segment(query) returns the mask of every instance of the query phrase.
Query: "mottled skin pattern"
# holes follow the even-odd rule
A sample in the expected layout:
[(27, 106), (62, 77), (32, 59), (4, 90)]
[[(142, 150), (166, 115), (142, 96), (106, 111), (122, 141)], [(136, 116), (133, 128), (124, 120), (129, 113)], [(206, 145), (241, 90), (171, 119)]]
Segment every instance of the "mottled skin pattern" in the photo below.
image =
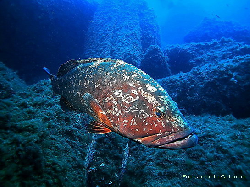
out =
[(103, 128), (99, 133), (106, 133), (113, 131), (119, 134), (144, 144), (150, 147), (169, 148), (174, 149), (192, 147), (197, 143), (197, 139), (196, 135), (192, 134), (193, 130), (188, 125), (181, 113), (178, 109), (176, 104), (167, 93), (156, 81), (139, 69), (121, 60), (101, 59), (87, 59), (89, 60), (74, 61), (77, 65), (65, 73), (60, 74), (60, 69), (57, 77), (53, 76), (51, 79), (54, 92), (60, 95), (66, 99), (73, 109), (78, 111), (87, 113), (95, 118)]

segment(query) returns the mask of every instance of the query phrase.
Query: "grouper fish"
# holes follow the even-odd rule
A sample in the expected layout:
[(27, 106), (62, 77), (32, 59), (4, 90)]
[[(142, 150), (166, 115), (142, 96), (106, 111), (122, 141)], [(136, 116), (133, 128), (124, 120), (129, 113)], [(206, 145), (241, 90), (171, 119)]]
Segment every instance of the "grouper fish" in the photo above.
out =
[(190, 127), (175, 103), (168, 94), (155, 80), (138, 68), (121, 60), (93, 58), (82, 60), (70, 60), (60, 66), (59, 70), (56, 76), (51, 74), (48, 68), (43, 68), (50, 77), (53, 90), (55, 94), (59, 94), (61, 97), (60, 103), (63, 109), (67, 109), (88, 114), (94, 119), (89, 125), (89, 131), (100, 134), (114, 132), (150, 147), (176, 149), (192, 147), (196, 145), (198, 140), (197, 136), (194, 134), (194, 130)]

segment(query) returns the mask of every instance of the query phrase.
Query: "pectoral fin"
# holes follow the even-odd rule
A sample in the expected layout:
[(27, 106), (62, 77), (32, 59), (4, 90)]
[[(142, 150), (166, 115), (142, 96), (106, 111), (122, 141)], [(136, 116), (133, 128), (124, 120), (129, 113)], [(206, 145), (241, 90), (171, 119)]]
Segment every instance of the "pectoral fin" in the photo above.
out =
[(83, 103), (87, 109), (89, 114), (90, 115), (95, 118), (97, 122), (89, 124), (92, 126), (93, 131), (98, 133), (98, 131), (102, 133), (108, 133), (112, 131), (109, 129), (113, 129), (110, 121), (106, 115), (106, 114), (102, 108), (99, 104), (97, 100), (90, 94), (89, 93), (85, 93), (83, 96)]

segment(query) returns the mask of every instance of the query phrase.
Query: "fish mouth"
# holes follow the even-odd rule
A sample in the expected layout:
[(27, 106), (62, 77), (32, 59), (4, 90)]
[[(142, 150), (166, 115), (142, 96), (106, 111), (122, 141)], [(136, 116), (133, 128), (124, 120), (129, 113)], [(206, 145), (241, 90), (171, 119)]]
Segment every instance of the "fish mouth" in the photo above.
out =
[(180, 132), (175, 133), (164, 137), (159, 138), (162, 139), (161, 141), (161, 143), (163, 139), (168, 140), (164, 142), (166, 143), (156, 146), (159, 148), (177, 149), (189, 148), (195, 146), (198, 142), (198, 138), (197, 136), (192, 129), (188, 129), (188, 130)]
[(134, 140), (144, 144), (149, 147), (161, 148), (166, 149), (180, 149), (187, 148), (195, 146), (198, 142), (198, 137), (194, 134), (194, 130), (190, 128), (184, 130), (176, 132), (169, 132), (167, 131), (163, 133), (160, 133), (147, 136), (140, 138), (138, 138), (134, 139)]
[(167, 132), (159, 134), (155, 134), (150, 136), (147, 136), (136, 140), (150, 147), (162, 148), (166, 149), (180, 149), (187, 148), (195, 146), (198, 142), (198, 137), (194, 134), (194, 130), (190, 128), (184, 130), (176, 132), (171, 132), (173, 133)]

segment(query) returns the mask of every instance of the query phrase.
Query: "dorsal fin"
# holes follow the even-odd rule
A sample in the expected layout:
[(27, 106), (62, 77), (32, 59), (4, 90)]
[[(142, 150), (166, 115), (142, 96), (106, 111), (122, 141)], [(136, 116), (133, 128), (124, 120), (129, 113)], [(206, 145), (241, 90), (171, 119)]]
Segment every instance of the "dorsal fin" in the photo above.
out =
[(117, 61), (109, 58), (90, 58), (86, 59), (77, 60), (73, 59), (69, 60), (61, 65), (59, 68), (57, 75), (57, 77), (58, 77), (62, 76), (66, 74), (71, 70), (78, 66), (78, 65), (86, 63), (90, 63), (99, 62), (99, 63), (106, 62), (110, 62), (110, 61), (114, 62)]
[(66, 74), (71, 70), (76, 67), (81, 63), (77, 60), (71, 59), (73, 60), (70, 60), (64, 63), (60, 66), (58, 71), (57, 76), (58, 77), (62, 76)]

